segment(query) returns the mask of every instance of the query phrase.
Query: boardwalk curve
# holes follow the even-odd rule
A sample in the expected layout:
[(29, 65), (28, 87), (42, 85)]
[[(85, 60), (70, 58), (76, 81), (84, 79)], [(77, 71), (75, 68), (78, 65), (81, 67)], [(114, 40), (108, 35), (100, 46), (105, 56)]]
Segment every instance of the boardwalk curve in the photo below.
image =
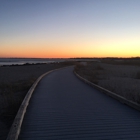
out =
[[(37, 85), (43, 77), (54, 71), (59, 70), (57, 69), (53, 70), (47, 72), (43, 74), (36, 80), (27, 93), (27, 94), (24, 99), (20, 107), (16, 116), (12, 125), (9, 133), (7, 137), (7, 140), (17, 140), (20, 133), (21, 127), (23, 120), (24, 116), (26, 112), (27, 107), (29, 103), (31, 97)], [(59, 69), (61, 69), (60, 67)]]
[(19, 140), (53, 140), (51, 139), (60, 140), (64, 139), (79, 140), (83, 140), (114, 139), (140, 139), (140, 112), (129, 107), (109, 97), (104, 94), (81, 81), (73, 74), (73, 67), (69, 67), (53, 72), (46, 76), (40, 81), (35, 90), (30, 101), (30, 104), (27, 109), (23, 122), (21, 129), (21, 132), (19, 136)]

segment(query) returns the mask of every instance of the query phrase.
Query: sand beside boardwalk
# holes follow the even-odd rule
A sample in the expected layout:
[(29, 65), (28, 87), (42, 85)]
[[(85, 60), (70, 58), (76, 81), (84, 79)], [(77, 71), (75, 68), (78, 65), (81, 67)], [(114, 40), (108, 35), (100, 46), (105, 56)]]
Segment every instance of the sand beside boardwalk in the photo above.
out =
[(69, 65), (69, 63), (57, 63), (53, 64), (40, 64), (32, 65), (14, 66), (6, 66), (0, 67), (0, 140), (2, 140), (6, 139), (6, 137), (9, 131), (10, 127), (18, 109), (20, 104), (27, 92), (30, 87), (37, 78), (44, 73), (53, 69), (54, 69)]

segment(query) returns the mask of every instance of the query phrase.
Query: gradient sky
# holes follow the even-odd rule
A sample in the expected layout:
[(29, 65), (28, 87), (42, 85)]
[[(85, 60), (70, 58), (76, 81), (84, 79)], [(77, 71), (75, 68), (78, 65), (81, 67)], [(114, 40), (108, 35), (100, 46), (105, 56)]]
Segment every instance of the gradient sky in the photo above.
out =
[(52, 58), (58, 58), (81, 57), (133, 57), (140, 56), (140, 0), (0, 0), (0, 57), (29, 57)]

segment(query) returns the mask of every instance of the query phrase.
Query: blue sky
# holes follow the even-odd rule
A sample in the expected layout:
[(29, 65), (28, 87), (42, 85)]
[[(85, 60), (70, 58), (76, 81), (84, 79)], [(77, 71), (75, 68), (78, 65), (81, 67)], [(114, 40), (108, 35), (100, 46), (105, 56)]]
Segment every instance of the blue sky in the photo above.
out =
[(0, 7), (0, 43), (0, 57), (105, 57), (110, 56), (127, 57), (138, 56), (140, 51), (140, 25), (140, 17), (139, 19), (140, 11), (140, 0), (19, 0), (1, 0)]

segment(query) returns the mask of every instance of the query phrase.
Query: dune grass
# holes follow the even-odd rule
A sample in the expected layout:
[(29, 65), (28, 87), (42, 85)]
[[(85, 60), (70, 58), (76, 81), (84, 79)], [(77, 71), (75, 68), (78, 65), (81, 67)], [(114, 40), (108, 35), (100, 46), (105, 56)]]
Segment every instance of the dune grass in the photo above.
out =
[(27, 92), (33, 83), (34, 83), (35, 79), (36, 78), (30, 78), (26, 81), (19, 81), (15, 83), (4, 83), (0, 84), (1, 96), (1, 112), (0, 116), (1, 120), (2, 120), (9, 126), (10, 126), (15, 116), (16, 115), (20, 105), (21, 105), (22, 102)]
[(83, 65), (82, 62), (75, 66), (75, 70), (78, 74), (91, 82), (109, 90), (115, 93), (124, 97), (129, 100), (133, 101), (137, 103), (140, 103), (140, 80), (140, 60), (132, 60), (130, 61), (126, 59), (124, 61), (122, 60), (103, 60), (99, 63), (100, 62), (87, 62), (87, 65)]
[(140, 79), (140, 71), (138, 71), (136, 75), (136, 78), (139, 79)]
[(102, 61), (101, 62), (103, 63), (117, 65), (127, 65), (136, 66), (140, 66), (140, 58), (113, 58), (111, 59), (107, 58), (109, 59), (105, 58), (100, 60)]
[(98, 84), (99, 76), (100, 72), (104, 69), (97, 63), (99, 62), (94, 62), (93, 61), (94, 65), (92, 65), (92, 62), (87, 62), (87, 65), (83, 65), (82, 63), (78, 63), (75, 67), (74, 69), (78, 74), (87, 79), (91, 82), (95, 83), (93, 84)]

